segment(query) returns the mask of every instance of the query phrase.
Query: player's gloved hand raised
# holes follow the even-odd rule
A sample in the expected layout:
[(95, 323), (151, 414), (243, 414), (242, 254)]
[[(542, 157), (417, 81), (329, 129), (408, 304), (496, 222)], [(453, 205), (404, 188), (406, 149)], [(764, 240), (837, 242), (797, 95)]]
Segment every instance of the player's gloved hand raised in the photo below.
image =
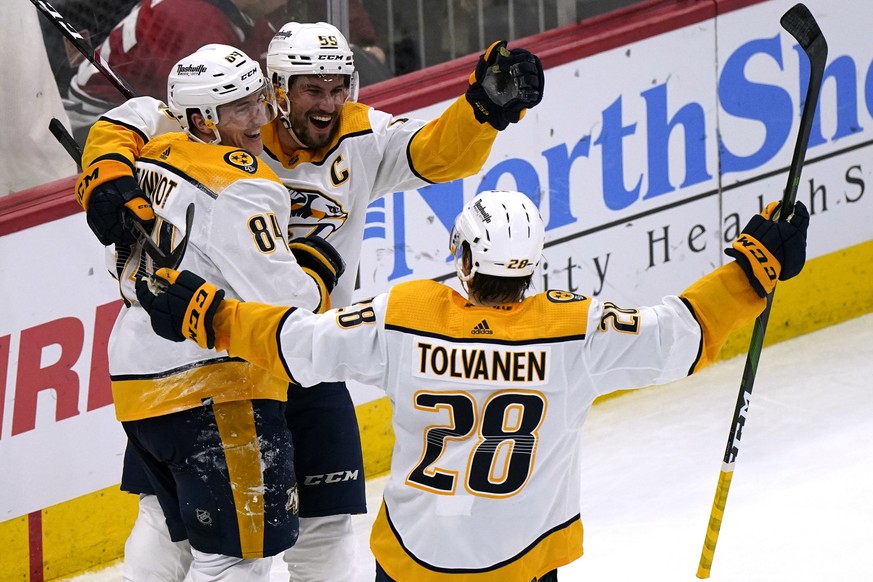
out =
[(806, 238), (809, 221), (809, 212), (799, 200), (786, 220), (773, 221), (776, 211), (780, 210), (781, 202), (770, 203), (761, 213), (753, 217), (730, 247), (725, 250), (725, 254), (734, 258), (747, 275), (752, 286), (761, 297), (765, 297), (774, 290), (777, 280), (787, 280), (800, 273), (805, 263), (806, 253)]
[(96, 162), (87, 168), (79, 178), (76, 185), (76, 196), (86, 212), (87, 223), (103, 246), (114, 244), (127, 246), (134, 243), (136, 239), (131, 222), (139, 222), (148, 233), (154, 224), (155, 216), (149, 200), (139, 187), (128, 166), (119, 161), (106, 159)]
[(215, 344), (215, 335), (213, 325), (215, 313), (224, 297), (225, 291), (217, 288), (192, 272), (161, 268), (154, 275), (140, 278), (136, 284), (136, 292), (138, 300), (150, 317), (152, 329), (161, 337), (176, 342), (192, 339), (203, 349), (212, 349)]
[(301, 237), (293, 239), (289, 242), (289, 248), (302, 269), (322, 284), (328, 295), (332, 291), (345, 269), (345, 262), (333, 246), (324, 239), (315, 235), (307, 237)]
[(503, 130), (511, 123), (516, 123), (523, 117), (525, 109), (535, 107), (542, 99), (544, 84), (544, 72), (540, 59), (525, 49), (506, 49), (506, 41), (501, 40), (492, 44), (480, 58), (475, 70), (469, 77), (470, 84), (466, 92), (466, 98), (473, 108), (476, 119), (481, 123), (488, 122), (498, 130)]

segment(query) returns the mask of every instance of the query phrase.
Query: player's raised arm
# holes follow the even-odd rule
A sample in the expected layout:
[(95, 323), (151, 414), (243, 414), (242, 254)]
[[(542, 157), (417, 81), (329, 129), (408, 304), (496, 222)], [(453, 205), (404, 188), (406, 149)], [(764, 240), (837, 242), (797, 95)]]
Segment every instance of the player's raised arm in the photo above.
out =
[(738, 238), (725, 252), (736, 260), (720, 267), (698, 280), (678, 296), (666, 296), (659, 306), (627, 308), (597, 301), (589, 312), (589, 340), (586, 345), (586, 357), (590, 371), (601, 394), (614, 390), (669, 382), (700, 370), (714, 361), (732, 331), (754, 319), (765, 309), (765, 296), (772, 291), (776, 281), (795, 277), (804, 266), (808, 212), (801, 202), (797, 202), (788, 221), (772, 222), (775, 203), (751, 219)]
[(418, 174), (429, 181), (438, 183), (472, 175), (480, 171), (487, 159), (497, 133), (523, 118), (526, 110), (538, 105), (542, 101), (544, 86), (544, 70), (538, 57), (523, 48), (508, 49), (506, 41), (496, 41), (481, 55), (475, 69), (470, 75), (468, 89), (442, 115), (426, 124), (411, 140), (408, 153), (411, 164)]

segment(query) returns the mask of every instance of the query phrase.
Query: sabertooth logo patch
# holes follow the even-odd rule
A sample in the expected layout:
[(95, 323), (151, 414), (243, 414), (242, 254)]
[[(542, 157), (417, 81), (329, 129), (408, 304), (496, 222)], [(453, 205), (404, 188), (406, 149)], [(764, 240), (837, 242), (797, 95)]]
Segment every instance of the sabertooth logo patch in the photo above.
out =
[(257, 159), (247, 151), (243, 150), (235, 150), (225, 155), (224, 160), (230, 165), (240, 169), (250, 174), (254, 174), (257, 170)]
[(343, 226), (348, 217), (348, 213), (339, 202), (330, 198), (319, 191), (311, 190), (304, 190), (289, 188), (291, 219), (289, 225), (289, 234), (291, 238), (304, 237), (316, 234), (322, 238), (326, 238)]

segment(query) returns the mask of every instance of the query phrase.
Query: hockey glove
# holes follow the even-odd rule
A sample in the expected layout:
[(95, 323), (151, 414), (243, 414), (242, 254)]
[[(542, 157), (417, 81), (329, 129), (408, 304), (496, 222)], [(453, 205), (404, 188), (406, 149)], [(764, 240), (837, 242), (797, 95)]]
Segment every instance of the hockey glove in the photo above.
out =
[(192, 339), (203, 349), (213, 349), (215, 342), (213, 319), (218, 307), (225, 295), (225, 291), (217, 288), (192, 272), (161, 268), (153, 276), (141, 277), (136, 284), (136, 292), (138, 300), (150, 317), (152, 329), (161, 337), (176, 342)]
[(146, 196), (139, 187), (128, 166), (115, 160), (101, 160), (93, 164), (80, 177), (76, 185), (77, 198), (86, 211), (87, 223), (103, 246), (114, 244), (128, 246), (137, 240), (132, 225), (133, 220), (139, 222), (147, 232), (151, 230), (155, 217), (152, 207)]
[(488, 122), (498, 130), (503, 130), (511, 123), (516, 123), (524, 116), (524, 109), (535, 107), (542, 99), (544, 84), (544, 72), (540, 59), (525, 49), (506, 49), (506, 41), (497, 41), (490, 46), (480, 58), (474, 72), (470, 75), (466, 98), (472, 107), (476, 118), (480, 123)]
[(785, 220), (772, 221), (782, 203), (776, 202), (771, 203), (759, 214), (753, 217), (730, 247), (725, 250), (725, 254), (734, 258), (746, 274), (752, 286), (761, 298), (773, 292), (777, 280), (787, 280), (799, 274), (804, 266), (806, 255), (806, 237), (809, 221), (809, 214), (803, 203), (798, 201), (795, 205), (792, 214)]
[(289, 248), (300, 266), (304, 271), (322, 284), (328, 294), (333, 290), (339, 278), (343, 274), (345, 267), (344, 261), (334, 247), (323, 238), (314, 235), (307, 237), (302, 237), (294, 239), (289, 242)]

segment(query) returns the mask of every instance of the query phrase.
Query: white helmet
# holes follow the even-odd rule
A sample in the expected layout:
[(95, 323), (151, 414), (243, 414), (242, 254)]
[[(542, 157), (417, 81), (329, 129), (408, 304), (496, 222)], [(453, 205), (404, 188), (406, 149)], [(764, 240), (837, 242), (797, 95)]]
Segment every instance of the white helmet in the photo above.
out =
[(289, 92), (290, 77), (297, 75), (349, 75), (349, 99), (353, 101), (357, 99), (358, 80), (355, 70), (353, 53), (347, 40), (336, 27), (326, 22), (310, 23), (288, 22), (276, 33), (269, 44), (266, 60), (267, 73), (280, 92)]
[[(522, 277), (532, 275), (541, 258), (544, 241), (544, 224), (536, 206), (526, 195), (516, 191), (487, 190), (480, 193), (463, 207), (462, 211), (455, 220), (450, 239), (450, 249), (455, 258), (455, 265), (460, 279), (467, 283), (477, 272), (487, 275), (505, 277)], [(462, 267), (462, 250), (464, 241), (468, 243), (471, 251), (472, 267), (468, 274), (464, 274)]]
[(276, 105), (272, 85), (266, 81), (258, 63), (240, 50), (227, 45), (208, 44), (176, 63), (168, 77), (168, 107), (185, 130), (190, 132), (187, 111), (193, 109), (202, 115), (208, 127), (214, 131), (219, 122), (218, 115), (218, 106), (230, 103), (262, 91), (267, 112), (267, 122), (271, 121), (276, 115)]

